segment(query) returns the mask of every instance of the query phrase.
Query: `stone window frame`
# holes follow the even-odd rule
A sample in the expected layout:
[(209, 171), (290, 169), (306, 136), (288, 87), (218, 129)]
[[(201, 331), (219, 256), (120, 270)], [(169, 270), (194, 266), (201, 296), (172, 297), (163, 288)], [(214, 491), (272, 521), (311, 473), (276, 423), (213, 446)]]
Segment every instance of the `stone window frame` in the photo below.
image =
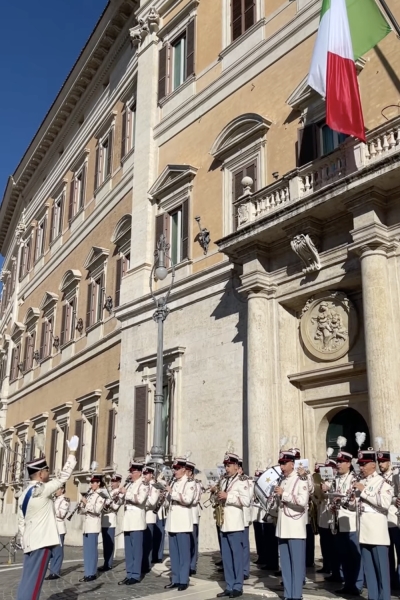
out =
[[(77, 311), (79, 299), (79, 284), (82, 278), (82, 275), (80, 271), (76, 269), (69, 269), (64, 275), (60, 284), (59, 289), (62, 295), (62, 305), (60, 338), (60, 349), (66, 348), (66, 346), (75, 342), (75, 334), (77, 322)], [(68, 311), (68, 304), (72, 311), (71, 316)], [(66, 330), (70, 334), (67, 336), (63, 335)], [(64, 312), (64, 307), (67, 306), (65, 313)], [(64, 323), (66, 319), (68, 323)]]
[(70, 169), (72, 173), (69, 190), (68, 207), (68, 225), (70, 228), (72, 223), (84, 210), (87, 198), (87, 180), (90, 150), (86, 147), (78, 158), (74, 162)]
[(31, 447), (31, 459), (33, 460), (45, 455), (46, 441), (48, 424), (49, 412), (43, 412), (31, 418), (32, 427), (33, 433), (34, 444), (34, 448)]
[(137, 126), (137, 97), (136, 82), (133, 87), (121, 100), (124, 104), (122, 112), (122, 124), (121, 147), (121, 165), (135, 152), (135, 134)]
[[(50, 218), (49, 244), (50, 248), (62, 235), (64, 230), (64, 222), (67, 197), (67, 180), (64, 180), (61, 185), (59, 185), (51, 195), (52, 201), (51, 205)], [(58, 209), (57, 208), (58, 202), (60, 205)], [(57, 227), (55, 226), (57, 222)]]
[[(88, 256), (83, 266), (88, 272), (87, 300), (86, 309), (85, 330), (88, 331), (104, 322), (104, 305), (107, 294), (107, 272), (108, 258), (110, 253), (109, 249), (93, 246), (90, 251)], [(96, 286), (94, 293), (93, 286)]]
[[(51, 409), (53, 415), (53, 419), (55, 426), (50, 431), (56, 431), (54, 448), (50, 448), (50, 453), (49, 466), (53, 468), (51, 474), (57, 475), (61, 470), (66, 460), (68, 452), (68, 448), (66, 443), (69, 437), (69, 433), (71, 416), (72, 402), (66, 402)], [(50, 444), (53, 444), (52, 439)]]
[[(35, 236), (34, 234), (33, 255), (33, 266), (39, 263), (44, 256), (46, 252), (47, 232), (49, 220), (49, 209), (50, 203), (46, 202), (35, 221), (34, 228)], [(40, 226), (43, 225), (42, 234), (39, 247), (38, 243)]]
[[(40, 310), (35, 307), (30, 307), (27, 312), (24, 319), (25, 331), (23, 349), (23, 375), (34, 368), (34, 355), (36, 348), (38, 329), (38, 322), (40, 318)], [(29, 338), (33, 339), (33, 343), (29, 345)], [(28, 355), (29, 347), (31, 350), (31, 356)]]
[(234, 40), (232, 39), (231, 8), (231, 0), (220, 0), (222, 3), (222, 22), (223, 26), (222, 37), (222, 54), (231, 49), (239, 45), (256, 29), (264, 24), (265, 11), (264, 4), (264, 0), (255, 0), (255, 17), (253, 25), (250, 27), (240, 36)]
[(23, 238), (21, 242), (21, 259), (19, 272), (18, 274), (20, 283), (26, 276), (32, 270), (34, 262), (34, 251), (35, 229), (35, 223), (31, 223), (29, 227), (27, 227), (26, 233)]
[(29, 461), (29, 455), (26, 454), (28, 441), (28, 436), (30, 425), (31, 424), (30, 419), (14, 425), (15, 436), (19, 445), (19, 456), (14, 457), (16, 466), (15, 469), (15, 482), (19, 482), (22, 486), (25, 477), (25, 473), (20, 469), (25, 461)]
[[(39, 308), (42, 314), (41, 325), (41, 330), (39, 343), (40, 343), (39, 349), (40, 355), (39, 359), (41, 363), (51, 358), (55, 353), (53, 352), (56, 327), (57, 307), (59, 296), (52, 292), (45, 292), (42, 302), (40, 303)], [(48, 325), (51, 320), (51, 328), (47, 327), (46, 324)]]
[(15, 322), (12, 328), (11, 335), (11, 339), (13, 343), (11, 363), (10, 366), (10, 383), (15, 382), (23, 376), (22, 371), (21, 364), (22, 347), (23, 335), (25, 331), (25, 325), (19, 322)]
[[(89, 474), (90, 467), (92, 462), (97, 459), (97, 442), (98, 430), (99, 410), (100, 400), (102, 393), (101, 389), (96, 389), (76, 399), (75, 402), (78, 406), (79, 416), (81, 418), (83, 427), (82, 432), (80, 462), (80, 468), (79, 473)], [(93, 427), (95, 427), (95, 438), (93, 441)]]
[[(116, 134), (115, 136), (117, 115), (117, 111), (112, 111), (111, 115), (107, 116), (97, 130), (94, 136), (97, 141), (96, 145), (95, 162), (95, 173), (94, 196), (112, 179), (113, 173), (113, 160), (115, 149)], [(108, 175), (104, 175), (104, 169), (100, 168), (101, 164), (104, 168), (104, 152), (102, 149), (103, 144), (108, 140), (107, 163), (110, 163)]]
[(2, 446), (5, 451), (3, 465), (1, 465), (2, 469), (0, 480), (2, 482), (7, 486), (9, 486), (11, 482), (10, 480), (11, 474), (11, 465), (13, 456), (12, 447), (12, 443), (14, 435), (15, 429), (14, 427), (10, 427), (2, 431), (2, 438), (3, 442)]
[(119, 220), (111, 237), (111, 243), (115, 245), (115, 249), (117, 254), (116, 263), (115, 285), (114, 292), (114, 307), (120, 306), (121, 302), (120, 303), (122, 280), (126, 275), (130, 268), (131, 250), (131, 241), (132, 215), (128, 212)]

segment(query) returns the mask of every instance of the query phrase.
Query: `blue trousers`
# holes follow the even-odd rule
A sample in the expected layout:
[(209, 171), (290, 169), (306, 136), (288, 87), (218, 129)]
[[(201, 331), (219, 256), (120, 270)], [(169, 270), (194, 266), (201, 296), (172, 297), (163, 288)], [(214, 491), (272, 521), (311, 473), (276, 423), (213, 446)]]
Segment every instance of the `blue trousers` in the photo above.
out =
[(115, 535), (116, 527), (102, 528), (103, 555), (104, 561), (104, 566), (111, 569), (113, 565), (114, 552), (115, 544)]
[(24, 554), (22, 574), (17, 593), (17, 600), (38, 600), (39, 598), (43, 582), (51, 555), (51, 548), (40, 548), (40, 549)]
[(243, 537), (243, 570), (244, 576), (248, 577), (250, 573), (250, 549), (249, 532), (249, 528), (248, 526), (244, 528)]
[(199, 525), (194, 523), (193, 528), (193, 532), (191, 532), (190, 543), (190, 551), (191, 555), (190, 570), (196, 571), (197, 567), (198, 555), (199, 530)]
[(61, 571), (61, 568), (64, 556), (64, 544), (65, 534), (60, 534), (60, 540), (61, 544), (52, 548), (51, 553), (49, 568), (50, 573), (59, 576)]
[(164, 554), (165, 530), (165, 519), (159, 519), (157, 515), (157, 518), (153, 534), (153, 563), (158, 562), (162, 562)]
[(221, 549), (224, 573), (226, 584), (226, 590), (231, 591), (236, 590), (242, 592), (243, 588), (243, 579), (244, 575), (243, 564), (243, 531), (230, 532), (226, 533), (221, 531)]
[(388, 546), (361, 544), (361, 551), (368, 594), (368, 600), (390, 600), (391, 596), (390, 583), (389, 556)]
[(98, 533), (88, 533), (83, 535), (83, 545), (84, 567), (84, 573), (85, 577), (89, 577), (97, 574), (98, 554)]
[(276, 534), (276, 525), (273, 523), (265, 523), (264, 526), (265, 554), (266, 560), (265, 565), (269, 570), (273, 570), (275, 571), (279, 569), (279, 560), (278, 543), (278, 539), (275, 534)]
[(153, 551), (153, 537), (155, 525), (154, 523), (148, 523), (146, 529), (143, 533), (143, 550), (142, 569), (142, 573), (146, 573), (150, 571), (152, 565)]
[(297, 600), (302, 598), (302, 594), (306, 565), (305, 559), (306, 547), (306, 539), (279, 539), (279, 548), (280, 560), (284, 590), (284, 597), (293, 600)]
[(124, 534), (125, 559), (126, 565), (126, 573), (128, 579), (135, 579), (139, 581), (141, 577), (143, 554), (143, 531), (125, 531)]
[(364, 577), (363, 566), (361, 557), (361, 553), (357, 532), (338, 532), (336, 535), (337, 549), (340, 555), (343, 572), (344, 584), (346, 588), (356, 588), (360, 591), (363, 589)]
[[(396, 527), (389, 527), (389, 534), (391, 543), (389, 549), (389, 558), (390, 572), (391, 586), (397, 589), (400, 584), (400, 529)], [(397, 557), (397, 570), (396, 566), (395, 553)]]
[(178, 584), (185, 585), (189, 584), (190, 568), (191, 555), (190, 554), (190, 538), (191, 534), (187, 531), (182, 533), (169, 533), (169, 549), (171, 566), (172, 582), (174, 584)]

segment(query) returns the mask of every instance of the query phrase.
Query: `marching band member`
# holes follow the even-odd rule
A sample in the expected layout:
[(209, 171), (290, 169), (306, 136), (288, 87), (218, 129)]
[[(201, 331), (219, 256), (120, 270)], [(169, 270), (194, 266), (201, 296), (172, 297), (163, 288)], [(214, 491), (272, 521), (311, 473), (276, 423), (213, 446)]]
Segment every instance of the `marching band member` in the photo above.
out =
[(167, 501), (166, 498), (161, 505), (157, 513), (156, 518), (155, 526), (153, 532), (153, 564), (162, 563), (164, 555), (165, 533), (165, 526), (167, 514)]
[[(335, 538), (335, 542), (337, 565), (335, 572), (336, 580), (340, 577), (340, 565), (342, 569), (344, 581), (344, 587), (336, 592), (342, 594), (355, 595), (359, 595), (362, 591), (364, 579), (363, 568), (357, 530), (355, 506), (348, 502), (345, 497), (339, 500), (338, 519), (338, 529)], [(335, 481), (335, 491), (344, 496), (350, 495), (355, 481), (355, 477), (351, 462), (353, 457), (350, 453), (341, 450), (338, 454), (336, 459), (338, 471)]]
[(100, 493), (101, 488), (104, 487), (103, 478), (102, 474), (93, 474), (90, 481), (90, 490), (86, 497), (82, 498), (81, 502), (84, 506), (79, 512), (84, 515), (83, 534), (84, 577), (78, 581), (83, 582), (94, 581), (97, 577), (98, 551), (98, 537), (101, 530), (101, 525), (102, 511), (106, 500)]
[(302, 596), (302, 590), (305, 577), (305, 565), (307, 511), (309, 499), (309, 488), (307, 480), (301, 479), (294, 467), (295, 453), (290, 451), (281, 451), (279, 461), (284, 477), (281, 484), (275, 488), (275, 493), (279, 498), (279, 510), (276, 534), (278, 538), (281, 568), (284, 588), (284, 597), (293, 600), (300, 600)]
[(146, 573), (150, 572), (153, 559), (153, 542), (154, 530), (157, 518), (157, 511), (155, 511), (160, 494), (160, 490), (154, 487), (155, 480), (154, 479), (155, 468), (146, 465), (143, 470), (143, 479), (149, 486), (149, 493), (147, 499), (145, 508), (146, 524), (146, 529), (144, 532), (143, 553), (142, 566), (142, 573), (146, 574)]
[(247, 481), (248, 485), (249, 497), (249, 507), (243, 507), (243, 511), (245, 523), (243, 538), (243, 560), (244, 580), (248, 580), (250, 575), (250, 539), (249, 532), (251, 521), (252, 523), (251, 514), (252, 510), (250, 506), (254, 493), (254, 483), (250, 480), (248, 476), (244, 474), (243, 467), (243, 459), (239, 457), (239, 467), (238, 472), (240, 477), (242, 481)]
[[(333, 540), (330, 525), (332, 514), (329, 510), (328, 505), (329, 501), (327, 496), (325, 482), (321, 481), (321, 485), (315, 486), (314, 494), (314, 498), (317, 505), (318, 527), (320, 538), (320, 544), (323, 563), (321, 569), (317, 569), (317, 573), (323, 573), (330, 574), (332, 569), (331, 557)], [(321, 467), (325, 467), (325, 463), (315, 463), (315, 473), (318, 477)], [(322, 488), (324, 485), (324, 491)]]
[(50, 557), (52, 547), (59, 545), (60, 541), (52, 496), (70, 477), (76, 464), (75, 453), (78, 447), (79, 439), (76, 435), (67, 442), (69, 449), (69, 455), (60, 476), (49, 481), (49, 468), (44, 457), (27, 463), (26, 466), (30, 480), (28, 485), (21, 495), (18, 502), (18, 533), (21, 538), (24, 555), (22, 574), (17, 593), (17, 600), (38, 600)]
[(200, 508), (200, 502), (202, 491), (201, 482), (194, 479), (195, 465), (192, 461), (186, 461), (186, 474), (189, 480), (194, 482), (196, 486), (196, 494), (192, 506), (193, 528), (191, 535), (191, 554), (190, 575), (195, 575), (197, 571), (198, 552), (199, 536)]
[(357, 504), (360, 524), (359, 529), (359, 538), (369, 600), (390, 600), (390, 581), (388, 549), (390, 542), (388, 530), (388, 511), (392, 503), (393, 495), (392, 486), (383, 479), (376, 471), (376, 454), (372, 448), (365, 451), (360, 451), (358, 455), (358, 462), (363, 479), (359, 483), (354, 483), (353, 487), (360, 492)]
[(186, 590), (189, 583), (191, 554), (190, 551), (190, 540), (193, 529), (193, 516), (191, 507), (196, 497), (197, 491), (196, 485), (193, 481), (189, 481), (186, 474), (186, 459), (182, 458), (176, 458), (173, 464), (174, 477), (172, 482), (165, 487), (168, 493), (169, 507), (166, 524), (166, 530), (169, 535), (169, 547), (172, 577), (171, 583), (166, 585), (164, 589), (177, 588), (179, 592)]
[(65, 519), (68, 513), (70, 504), (70, 499), (65, 497), (65, 486), (64, 486), (56, 491), (54, 495), (54, 507), (58, 532), (60, 536), (60, 545), (54, 547), (51, 552), (51, 556), (49, 566), (50, 574), (44, 579), (49, 580), (54, 580), (60, 578), (60, 574), (64, 555), (64, 544), (66, 529)]
[(221, 481), (221, 490), (218, 496), (224, 507), (224, 518), (220, 529), (222, 557), (226, 589), (216, 596), (235, 598), (242, 595), (244, 574), (243, 565), (243, 539), (245, 524), (244, 507), (249, 507), (250, 503), (249, 488), (247, 480), (243, 481), (239, 475), (239, 456), (233, 453), (227, 453), (224, 458), (224, 463), (227, 477)]
[(398, 563), (400, 559), (400, 530), (398, 526), (398, 519), (396, 515), (397, 510), (396, 505), (397, 498), (400, 492), (399, 479), (399, 473), (393, 469), (390, 460), (390, 451), (378, 451), (377, 456), (378, 467), (381, 474), (386, 481), (393, 487), (394, 497), (388, 513), (388, 524), (390, 541), (389, 554), (390, 575), (391, 585), (391, 589), (398, 589), (400, 582), (400, 565), (398, 564), (396, 571), (395, 550), (396, 552)]
[(114, 474), (111, 479), (111, 489), (110, 498), (106, 500), (105, 505), (108, 509), (108, 511), (102, 514), (101, 523), (101, 528), (103, 547), (103, 554), (104, 564), (98, 570), (103, 572), (111, 570), (113, 565), (114, 552), (115, 548), (115, 536), (117, 520), (117, 510), (112, 508), (112, 501), (118, 496), (119, 490), (121, 484), (122, 476), (118, 474)]
[(132, 462), (129, 470), (131, 481), (126, 487), (120, 488), (119, 496), (123, 501), (125, 510), (123, 524), (126, 568), (126, 577), (117, 585), (132, 585), (140, 582), (142, 568), (143, 552), (143, 538), (147, 525), (145, 508), (149, 492), (149, 485), (142, 479), (143, 464), (139, 462)]
[[(309, 504), (307, 512), (307, 523), (306, 530), (307, 534), (306, 541), (306, 567), (309, 568), (313, 567), (315, 562), (315, 533), (314, 533), (311, 520), (312, 516), (311, 511), (315, 508), (311, 505), (314, 492), (314, 484), (312, 474), (308, 472), (302, 466), (297, 469), (300, 476), (307, 476), (309, 495)], [(294, 447), (289, 449), (289, 451), (295, 453), (295, 460), (301, 460), (301, 453), (299, 448)]]

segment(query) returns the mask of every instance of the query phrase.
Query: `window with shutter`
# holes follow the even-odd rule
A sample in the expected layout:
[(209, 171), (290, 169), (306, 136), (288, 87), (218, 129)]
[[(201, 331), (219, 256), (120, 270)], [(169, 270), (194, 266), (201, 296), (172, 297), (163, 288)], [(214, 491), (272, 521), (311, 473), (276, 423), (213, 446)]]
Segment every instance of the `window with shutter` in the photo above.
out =
[(79, 181), (79, 196), (77, 204), (78, 204), (78, 211), (84, 208), (85, 203), (86, 183), (86, 164), (84, 164), (78, 177)]
[(189, 200), (185, 200), (182, 205), (182, 243), (181, 260), (185, 260), (185, 259), (189, 258)]
[(319, 130), (317, 124), (313, 123), (298, 130), (298, 166), (300, 167), (318, 158), (319, 151), (318, 150), (318, 138)]
[(61, 329), (60, 336), (60, 345), (62, 346), (68, 341), (66, 338), (66, 333), (68, 329), (67, 318), (67, 305), (64, 304), (62, 307)]
[(148, 396), (148, 385), (142, 385), (140, 386), (136, 386), (134, 392), (134, 403), (135, 407), (134, 420), (134, 441), (133, 445), (135, 449), (136, 458), (145, 458), (147, 451), (147, 431), (148, 427), (147, 418)]
[(160, 49), (159, 54), (159, 64), (158, 87), (158, 100), (159, 102), (167, 95), (168, 91), (168, 81), (169, 79), (168, 74), (169, 48), (167, 44)]
[(28, 362), (29, 344), (30, 336), (28, 335), (26, 336), (25, 337), (24, 344), (23, 363), (23, 372), (25, 373), (28, 369)]
[(87, 299), (86, 323), (86, 328), (89, 328), (93, 323), (93, 309), (94, 311), (93, 302), (93, 293), (94, 283), (90, 282), (88, 286)]
[(123, 258), (119, 258), (116, 262), (116, 274), (115, 295), (115, 307), (118, 307), (120, 304), (120, 294), (122, 275), (123, 262), (124, 260)]
[(47, 325), (45, 321), (43, 321), (41, 327), (40, 347), (39, 352), (41, 361), (45, 358), (45, 352), (46, 332), (46, 325)]
[(113, 148), (113, 129), (111, 129), (108, 135), (107, 142), (107, 159), (106, 164), (105, 177), (107, 177), (112, 174), (112, 170)]
[(128, 127), (129, 110), (126, 106), (122, 114), (122, 122), (121, 145), (121, 160), (127, 154), (128, 150), (128, 135), (129, 125)]
[(95, 322), (99, 322), (103, 319), (103, 315), (105, 298), (105, 277), (103, 272), (100, 277), (95, 280), (95, 291), (94, 302), (96, 302), (96, 295), (97, 297), (97, 303), (95, 317)]
[(195, 19), (192, 19), (189, 23), (186, 30), (186, 78), (188, 78), (195, 74)]
[(76, 466), (74, 470), (76, 471), (80, 471), (82, 467), (82, 456), (83, 428), (83, 419), (79, 419), (75, 421), (75, 435), (79, 437), (80, 442), (76, 453), (76, 459), (77, 461)]
[(96, 461), (97, 438), (97, 433), (98, 417), (95, 415), (89, 419), (91, 426), (91, 444), (90, 459), (90, 463), (92, 463), (95, 459)]
[(100, 184), (100, 171), (101, 167), (100, 156), (100, 148), (99, 143), (96, 148), (95, 163), (95, 172), (94, 189), (96, 191)]
[(65, 425), (62, 430), (62, 441), (63, 439), (62, 448), (63, 448), (62, 453), (62, 465), (63, 467), (66, 462), (68, 453), (68, 449), (67, 442), (69, 434), (69, 430), (68, 425)]
[(232, 41), (234, 41), (238, 38), (256, 22), (256, 7), (255, 0), (231, 0), (231, 33)]
[(50, 244), (52, 243), (56, 236), (56, 228), (55, 224), (56, 220), (56, 202), (54, 202), (52, 206), (51, 212), (50, 227), (50, 236), (49, 240)]
[(49, 468), (50, 474), (53, 474), (55, 469), (56, 461), (57, 439), (58, 431), (56, 427), (51, 430), (51, 438), (50, 453)]
[(35, 459), (35, 437), (33, 434), (30, 439), (30, 447), (29, 460), (32, 461)]
[(114, 446), (115, 424), (115, 415), (116, 417), (115, 409), (109, 409), (108, 426), (107, 442), (106, 453), (106, 466), (111, 467), (113, 463), (114, 453)]

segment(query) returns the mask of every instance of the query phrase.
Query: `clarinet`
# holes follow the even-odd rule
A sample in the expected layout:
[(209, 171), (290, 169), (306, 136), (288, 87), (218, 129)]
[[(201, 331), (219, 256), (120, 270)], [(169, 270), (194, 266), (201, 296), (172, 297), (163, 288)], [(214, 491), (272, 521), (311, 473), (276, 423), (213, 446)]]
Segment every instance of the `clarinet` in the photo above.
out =
[[(81, 507), (82, 501), (81, 499), (77, 504), (74, 510), (67, 516), (65, 520), (70, 521), (72, 521), (71, 520), (76, 512), (83, 508), (83, 504)], [(92, 494), (92, 491), (91, 491), (87, 494), (86, 494), (86, 497), (88, 497)], [(82, 495), (84, 498), (85, 496), (84, 494), (83, 494)]]

